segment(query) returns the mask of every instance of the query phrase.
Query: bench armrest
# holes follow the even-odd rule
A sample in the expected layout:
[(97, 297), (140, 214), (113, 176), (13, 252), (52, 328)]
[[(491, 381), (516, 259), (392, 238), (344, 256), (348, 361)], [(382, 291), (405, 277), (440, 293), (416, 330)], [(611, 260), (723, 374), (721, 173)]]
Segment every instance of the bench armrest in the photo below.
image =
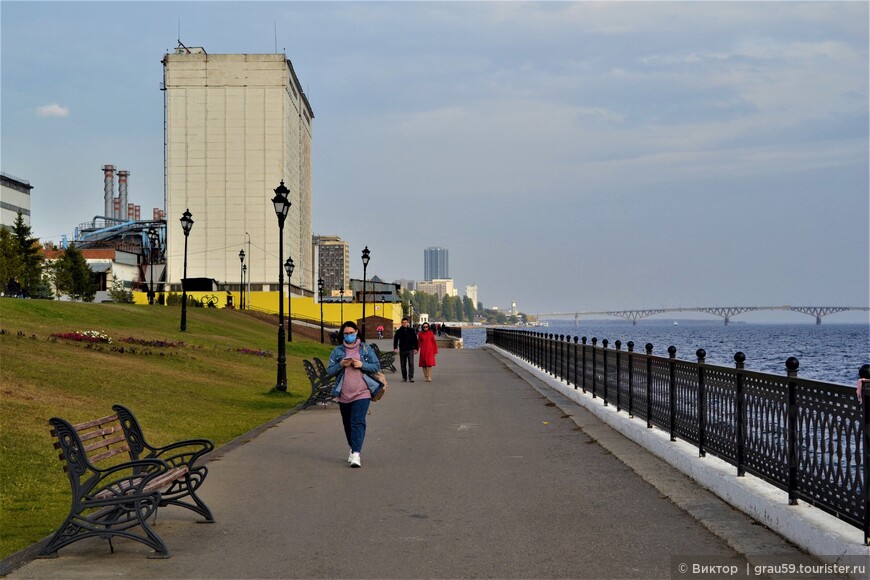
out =
[(149, 457), (161, 459), (173, 467), (182, 466), (191, 466), (197, 459), (210, 452), (214, 449), (214, 445), (211, 440), (200, 438), (179, 441), (162, 447), (148, 447), (151, 452)]

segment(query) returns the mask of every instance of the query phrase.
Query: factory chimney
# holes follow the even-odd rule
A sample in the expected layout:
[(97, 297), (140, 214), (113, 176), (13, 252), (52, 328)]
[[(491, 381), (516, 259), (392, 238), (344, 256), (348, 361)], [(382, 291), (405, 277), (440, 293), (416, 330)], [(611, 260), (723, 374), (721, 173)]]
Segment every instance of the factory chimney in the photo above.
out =
[(115, 169), (113, 165), (103, 165), (104, 177), (104, 217), (115, 217), (114, 212), (114, 171)]
[(119, 182), (119, 200), (121, 215), (116, 216), (123, 220), (129, 220), (132, 216), (129, 215), (128, 206), (128, 200), (127, 189), (129, 172), (125, 170), (121, 170), (118, 172)]

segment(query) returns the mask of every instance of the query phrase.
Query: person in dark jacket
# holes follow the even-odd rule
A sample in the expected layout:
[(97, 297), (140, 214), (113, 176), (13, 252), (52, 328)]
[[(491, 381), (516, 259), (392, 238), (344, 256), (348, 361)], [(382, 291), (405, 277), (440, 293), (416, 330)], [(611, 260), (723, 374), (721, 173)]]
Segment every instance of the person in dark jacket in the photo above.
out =
[(410, 327), (408, 318), (402, 318), (401, 323), (401, 327), (395, 332), (393, 341), (394, 351), (399, 353), (401, 370), (403, 378), (402, 382), (410, 381), (414, 383), (414, 355), (417, 354), (419, 346), (416, 331)]

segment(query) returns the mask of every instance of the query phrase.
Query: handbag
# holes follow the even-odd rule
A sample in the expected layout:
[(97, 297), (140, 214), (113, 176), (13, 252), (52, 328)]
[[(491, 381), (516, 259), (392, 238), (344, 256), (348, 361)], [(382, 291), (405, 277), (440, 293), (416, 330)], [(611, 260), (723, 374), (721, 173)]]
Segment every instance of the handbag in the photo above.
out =
[(376, 402), (380, 400), (384, 395), (388, 387), (388, 383), (386, 378), (383, 372), (379, 371), (368, 375), (370, 376), (381, 384), (381, 388), (376, 391), (371, 397), (372, 402)]

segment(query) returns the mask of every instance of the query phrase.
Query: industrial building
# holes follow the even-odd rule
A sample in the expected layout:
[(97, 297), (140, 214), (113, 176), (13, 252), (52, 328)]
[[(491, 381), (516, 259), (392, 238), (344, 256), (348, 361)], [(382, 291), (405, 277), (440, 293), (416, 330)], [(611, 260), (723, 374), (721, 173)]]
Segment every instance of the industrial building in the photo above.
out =
[(183, 276), (185, 239), (179, 219), (189, 209), (194, 223), (188, 237), (187, 278), (212, 278), (232, 289), (239, 276), (239, 250), (246, 249), (245, 263), (250, 291), (277, 291), (279, 275), (279, 227), (273, 204), (274, 191), (282, 182), (289, 190), (290, 210), (284, 225), (283, 259), (292, 257), (296, 266), (292, 281), (296, 290), (313, 291), (317, 276), (313, 271), (311, 217), (312, 208), (311, 160), (313, 112), (290, 61), (283, 54), (208, 54), (203, 48), (179, 45), (175, 51), (164, 56), (165, 152), (165, 204), (167, 215), (167, 279), (170, 290), (178, 291)]
[(30, 193), (33, 188), (27, 180), (15, 177), (3, 172), (0, 176), (0, 226), (12, 227), (17, 218), (17, 214), (21, 212), (23, 222), (27, 225), (31, 225), (31, 202)]

